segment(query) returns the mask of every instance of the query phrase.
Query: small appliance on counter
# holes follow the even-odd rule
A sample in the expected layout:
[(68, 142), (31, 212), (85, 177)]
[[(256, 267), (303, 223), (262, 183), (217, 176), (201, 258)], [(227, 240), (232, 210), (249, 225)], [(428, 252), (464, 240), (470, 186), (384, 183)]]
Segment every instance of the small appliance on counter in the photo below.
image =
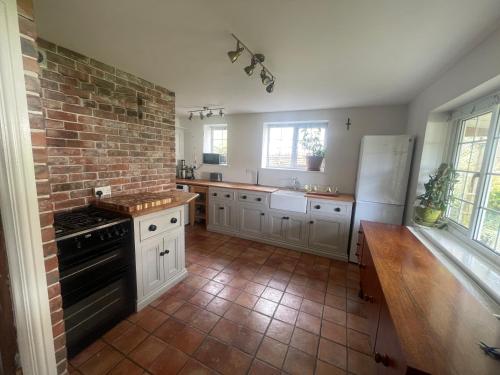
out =
[(221, 164), (221, 159), (222, 155), (221, 154), (213, 153), (203, 153), (203, 164)]
[(182, 179), (195, 179), (195, 177), (194, 173), (195, 167), (193, 166), (187, 166), (185, 160), (183, 159), (178, 161), (178, 164), (176, 170), (176, 177)]
[(218, 172), (211, 172), (209, 175), (209, 179), (210, 181), (221, 182), (222, 180), (222, 173)]

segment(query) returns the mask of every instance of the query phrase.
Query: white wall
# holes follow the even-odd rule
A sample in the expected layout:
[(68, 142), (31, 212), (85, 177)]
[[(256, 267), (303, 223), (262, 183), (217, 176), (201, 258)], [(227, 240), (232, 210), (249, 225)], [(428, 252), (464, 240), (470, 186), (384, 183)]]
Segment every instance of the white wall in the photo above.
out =
[(411, 224), (412, 210), (417, 192), (426, 129), (430, 113), (437, 108), (492, 80), (496, 80), (500, 74), (500, 29), (497, 29), (482, 42), (432, 84), (420, 93), (409, 105), (409, 111), (407, 132), (417, 136), (411, 174), (405, 219), (406, 224)]
[[(341, 192), (354, 193), (360, 143), (362, 135), (405, 134), (407, 120), (407, 107), (403, 105), (391, 106), (371, 107), (285, 112), (228, 115), (222, 119), (217, 117), (206, 120), (180, 118), (181, 126), (185, 128), (185, 156), (187, 163), (201, 162), (203, 146), (203, 124), (228, 123), (228, 166), (218, 166), (204, 165), (199, 168), (198, 178), (207, 178), (208, 172), (222, 172), (224, 180), (240, 182), (255, 182), (255, 174), (247, 173), (247, 169), (260, 170), (260, 183), (268, 185), (289, 186), (292, 177), (297, 177), (302, 185), (307, 184), (336, 185)], [(306, 121), (309, 120), (328, 120), (327, 141), (327, 152), (325, 160), (325, 172), (314, 172), (261, 169), (261, 158), (263, 123), (277, 121)], [(345, 124), (349, 116), (352, 124), (348, 132)]]

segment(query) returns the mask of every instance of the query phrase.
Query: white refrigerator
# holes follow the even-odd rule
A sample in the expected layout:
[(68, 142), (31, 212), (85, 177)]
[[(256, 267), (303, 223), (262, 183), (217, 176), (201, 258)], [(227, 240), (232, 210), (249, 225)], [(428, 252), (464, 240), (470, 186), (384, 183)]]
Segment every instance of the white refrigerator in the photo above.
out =
[(358, 262), (356, 255), (357, 240), (360, 222), (362, 220), (366, 220), (392, 224), (402, 224), (413, 148), (414, 138), (408, 135), (390, 135), (388, 136), (363, 136), (361, 144), (355, 196), (356, 200), (354, 219), (352, 229), (350, 254), (349, 259), (353, 262)]

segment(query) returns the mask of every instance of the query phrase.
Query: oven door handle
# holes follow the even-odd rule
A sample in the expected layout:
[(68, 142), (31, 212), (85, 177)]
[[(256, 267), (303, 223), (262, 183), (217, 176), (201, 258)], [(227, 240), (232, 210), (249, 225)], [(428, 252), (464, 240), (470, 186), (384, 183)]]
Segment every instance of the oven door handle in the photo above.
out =
[(64, 276), (60, 278), (60, 281), (64, 280), (68, 278), (76, 275), (82, 272), (87, 271), (99, 265), (115, 258), (120, 254), (115, 253), (110, 256), (105, 258), (86, 267), (80, 269), (74, 272)]

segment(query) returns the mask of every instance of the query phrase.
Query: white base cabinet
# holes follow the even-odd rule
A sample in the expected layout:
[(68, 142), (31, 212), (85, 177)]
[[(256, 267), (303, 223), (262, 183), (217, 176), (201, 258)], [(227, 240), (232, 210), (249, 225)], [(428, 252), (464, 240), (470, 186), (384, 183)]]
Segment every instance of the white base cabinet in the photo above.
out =
[(294, 212), (273, 209), (269, 209), (270, 193), (252, 192), (241, 190), (210, 188), (209, 193), (209, 215), (208, 230), (241, 237), (301, 251), (314, 253), (320, 255), (341, 260), (347, 261), (348, 243), (352, 209), (352, 202), (340, 202), (321, 199), (308, 199), (307, 212), (303, 214)]
[(185, 267), (185, 242), (183, 220), (184, 206), (174, 208), (145, 215), (134, 218), (134, 225), (137, 285), (137, 310), (139, 311), (187, 275)]

